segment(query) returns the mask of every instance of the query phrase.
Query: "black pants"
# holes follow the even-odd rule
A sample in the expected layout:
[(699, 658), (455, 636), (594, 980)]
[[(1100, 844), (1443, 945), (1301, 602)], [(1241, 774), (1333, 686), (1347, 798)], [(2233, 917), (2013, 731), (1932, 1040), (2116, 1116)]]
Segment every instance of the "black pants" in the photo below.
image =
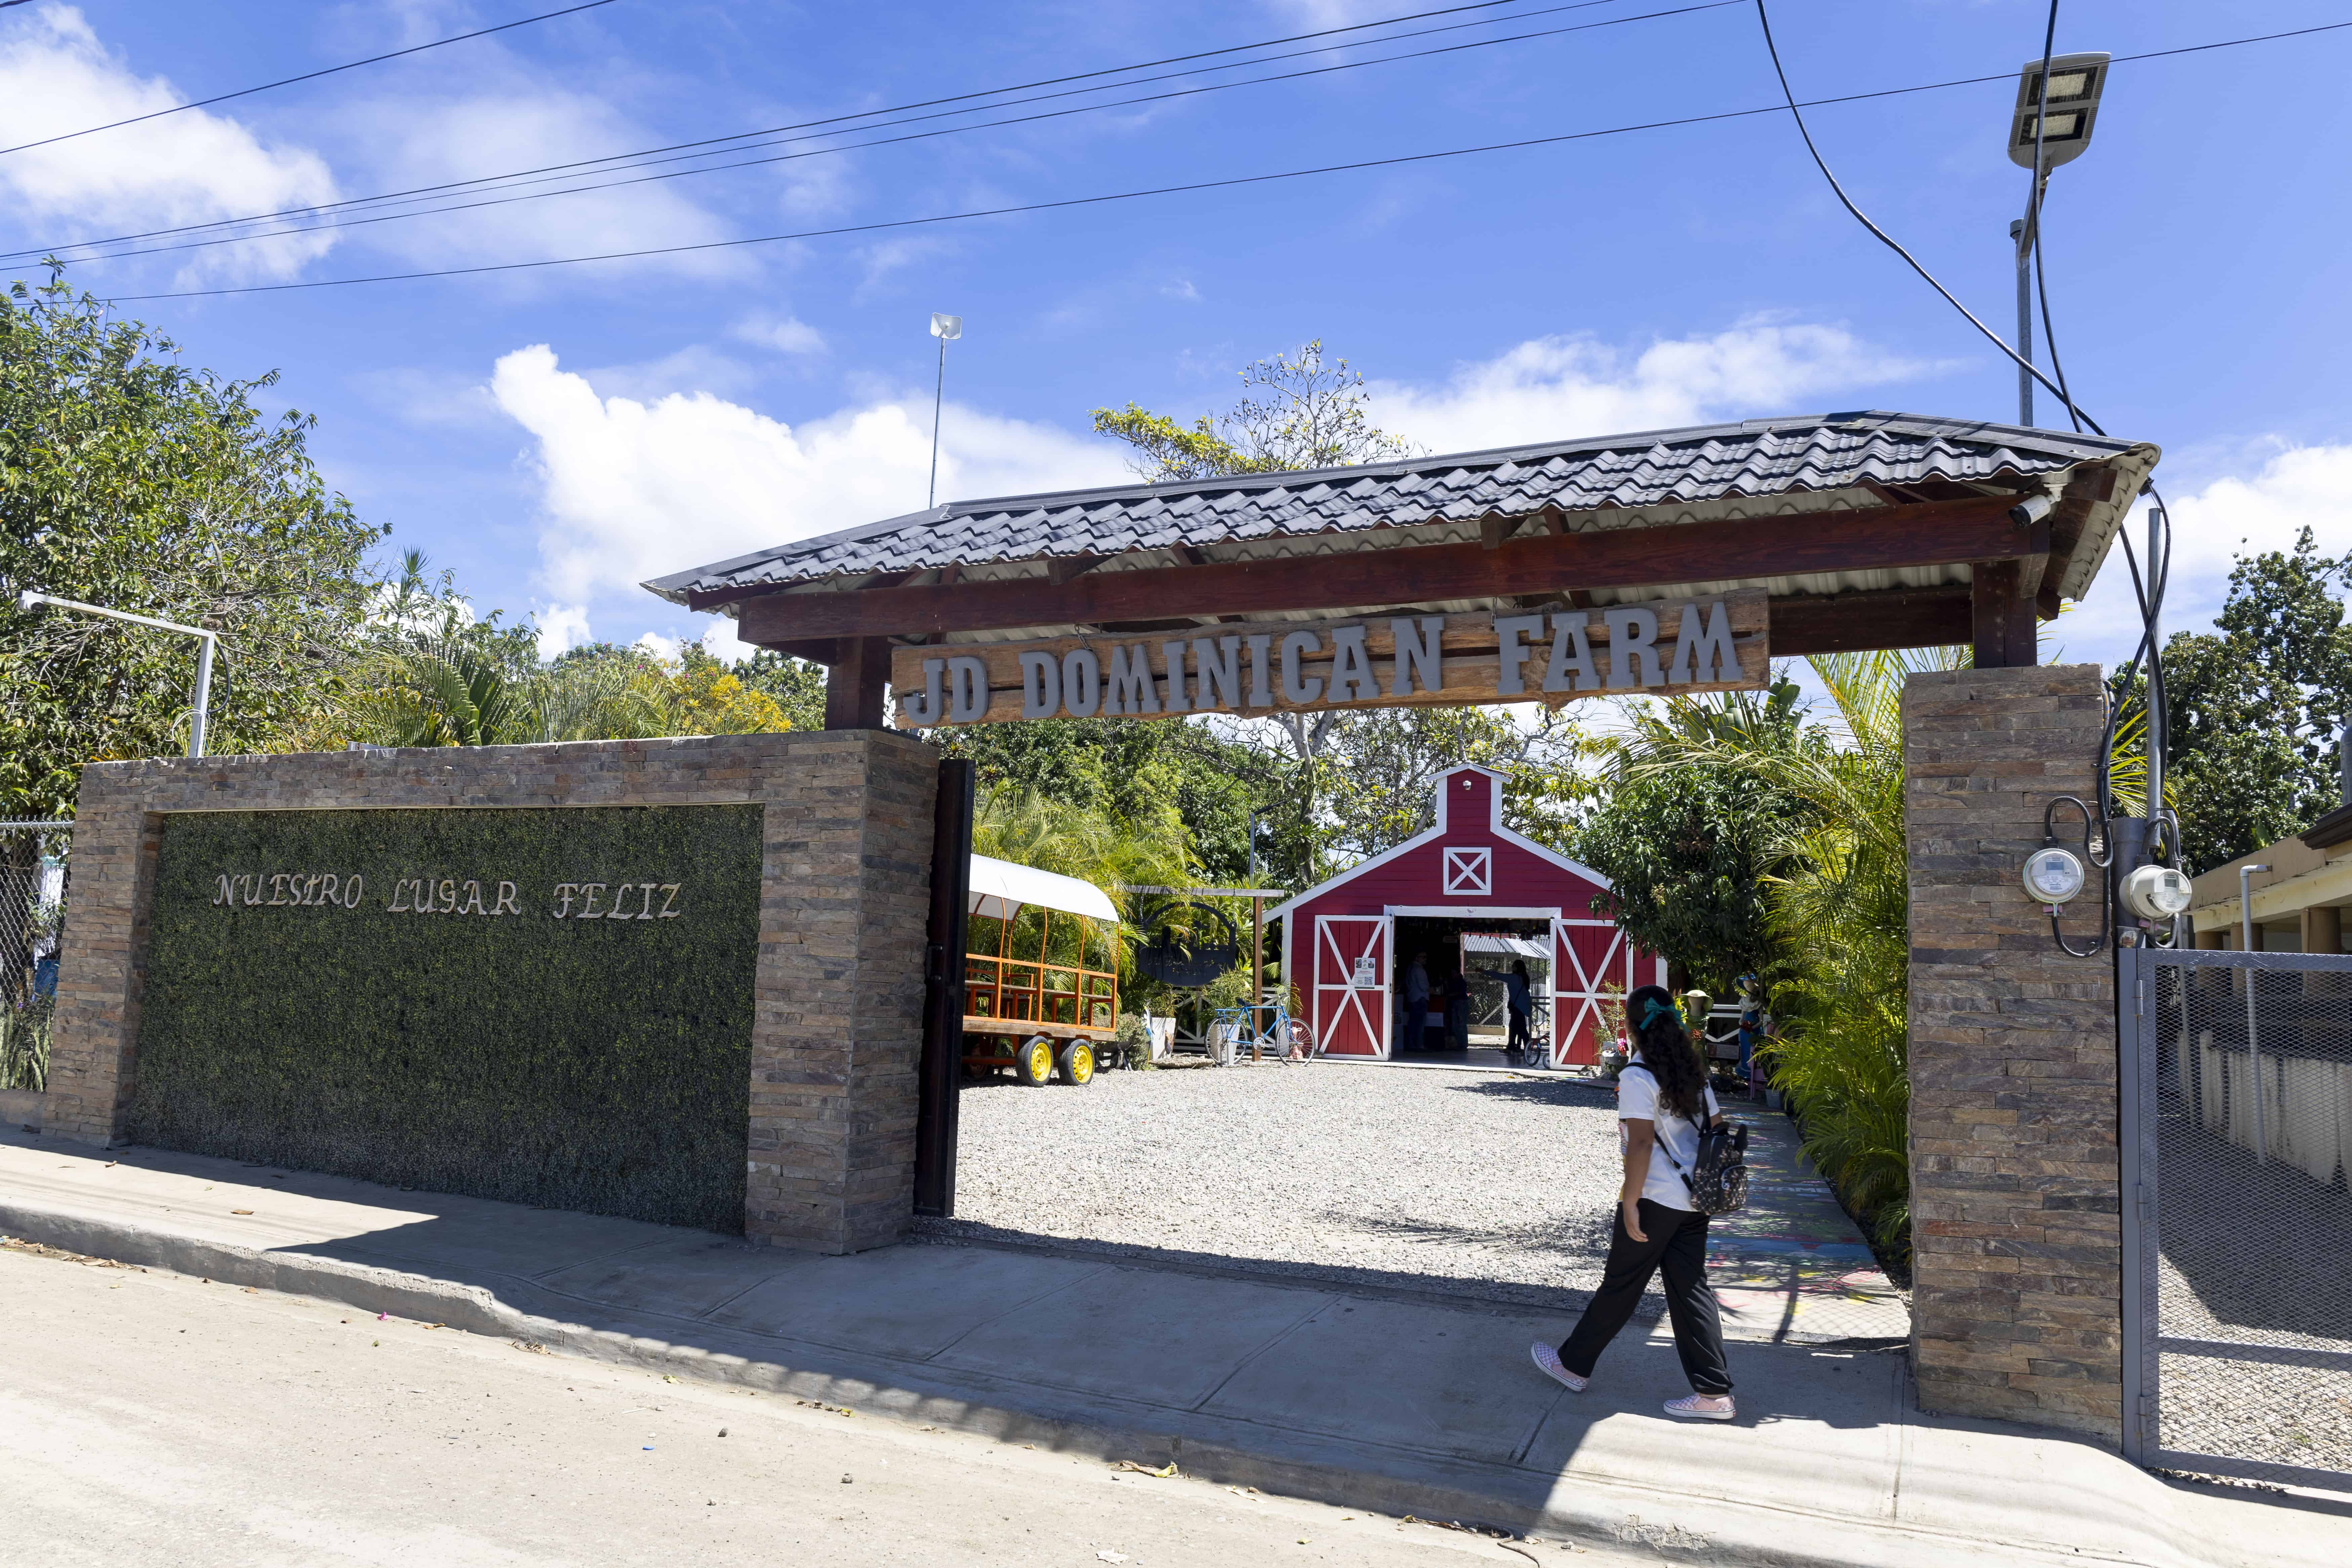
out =
[(1400, 1020), (1402, 1036), (1400, 1043), (1401, 1051), (1418, 1052), (1423, 1047), (1427, 1004), (1408, 1002)]
[(1695, 1393), (1710, 1395), (1728, 1394), (1732, 1388), (1724, 1356), (1718, 1303), (1704, 1274), (1708, 1215), (1670, 1208), (1644, 1198), (1637, 1205), (1646, 1241), (1635, 1243), (1625, 1231), (1622, 1205), (1616, 1211), (1603, 1281), (1559, 1355), (1566, 1369), (1580, 1377), (1590, 1377), (1602, 1352), (1631, 1318), (1654, 1273), (1663, 1270), (1667, 1305), (1680, 1362)]
[(1530, 1045), (1529, 1015), (1514, 1010), (1508, 1013), (1507, 1049), (1516, 1053), (1524, 1053)]

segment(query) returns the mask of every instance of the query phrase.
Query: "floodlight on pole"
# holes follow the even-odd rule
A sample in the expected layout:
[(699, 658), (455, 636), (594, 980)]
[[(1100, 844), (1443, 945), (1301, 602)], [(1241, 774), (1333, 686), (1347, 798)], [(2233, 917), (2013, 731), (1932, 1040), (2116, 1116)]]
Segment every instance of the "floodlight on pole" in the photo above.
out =
[(19, 613), (28, 613), (44, 605), (191, 636), (200, 639), (188, 754), (192, 759), (205, 756), (209, 689), (218, 634), (206, 629), (100, 606), (26, 589), (20, 592), (16, 604)]
[[(2039, 57), (2023, 64), (2008, 133), (2008, 153), (2013, 163), (2034, 172), (2025, 217), (2009, 226), (2016, 254), (2019, 321), (2017, 353), (2027, 364), (2032, 361), (2031, 263), (2038, 242), (2039, 210), (2051, 170), (2079, 156), (2086, 149), (2095, 127), (2111, 57), (2104, 51)], [(2032, 426), (2032, 374), (2021, 364), (2019, 373), (2020, 425)]]
[(936, 504), (937, 466), (943, 394), (945, 351), (947, 342), (961, 338), (963, 324), (961, 316), (933, 312), (930, 318), (929, 332), (940, 341), (938, 377), (935, 394), (934, 436), (931, 458), (929, 488), (927, 501), (927, 510)]

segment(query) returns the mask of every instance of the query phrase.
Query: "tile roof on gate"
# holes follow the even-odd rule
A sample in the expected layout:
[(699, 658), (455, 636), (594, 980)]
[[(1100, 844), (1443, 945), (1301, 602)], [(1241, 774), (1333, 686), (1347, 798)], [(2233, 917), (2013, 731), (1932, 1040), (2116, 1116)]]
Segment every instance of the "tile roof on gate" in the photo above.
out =
[(840, 577), (1073, 556), (1110, 557), (1145, 551), (1524, 516), (1548, 509), (1571, 514), (1879, 486), (2029, 480), (2127, 454), (2145, 454), (2142, 473), (2157, 456), (2146, 444), (1974, 421), (1871, 411), (1759, 420), (1427, 457), (1352, 468), (1223, 477), (961, 501), (769, 549), (647, 582), (645, 587), (680, 605), (701, 605)]

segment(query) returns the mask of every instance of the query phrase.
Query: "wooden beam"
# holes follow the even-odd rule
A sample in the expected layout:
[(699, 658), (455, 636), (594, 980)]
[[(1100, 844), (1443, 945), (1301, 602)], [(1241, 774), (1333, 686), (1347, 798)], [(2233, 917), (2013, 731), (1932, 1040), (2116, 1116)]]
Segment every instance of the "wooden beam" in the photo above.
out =
[(843, 638), (829, 667), (824, 710), (824, 726), (827, 730), (885, 729), (885, 695), (890, 659), (888, 640), (879, 637)]
[(1971, 637), (1978, 668), (2031, 667), (2039, 661), (2037, 599), (2051, 547), (2051, 528), (2047, 519), (2016, 533), (2022, 549), (2013, 558), (1979, 562), (1972, 565)]
[(1104, 558), (1088, 555), (1048, 560), (1045, 581), (1055, 586), (1063, 585), (1100, 565)]
[(1940, 588), (1869, 592), (1826, 596), (1778, 597), (1771, 601), (1769, 640), (1775, 657), (1965, 645), (1971, 640), (1970, 589), (1964, 584)]
[(745, 601), (740, 614), (745, 639), (763, 644), (820, 637), (857, 637), (1098, 624), (1204, 615), (1233, 616), (1652, 585), (2009, 559), (2022, 552), (2004, 497), (1983, 500), (1518, 538), (1488, 551), (1474, 542), (1098, 574), (1056, 585), (1036, 579), (840, 593), (772, 593)]

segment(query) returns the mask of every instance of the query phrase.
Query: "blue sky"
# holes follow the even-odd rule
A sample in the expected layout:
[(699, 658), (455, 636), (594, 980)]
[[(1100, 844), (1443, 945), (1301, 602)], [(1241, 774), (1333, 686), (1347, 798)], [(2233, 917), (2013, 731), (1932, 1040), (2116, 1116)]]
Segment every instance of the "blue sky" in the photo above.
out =
[[(331, 482), (490, 607), (541, 617), (544, 644), (711, 633), (633, 585), (643, 577), (923, 505), (934, 362), (929, 312), (961, 312), (967, 335), (950, 349), (941, 495), (953, 498), (1118, 479), (1120, 456), (1086, 428), (1090, 408), (1129, 402), (1183, 416), (1230, 404), (1239, 364), (1317, 336), (1371, 377), (1381, 423), (1433, 450), (1853, 406), (2013, 418), (2013, 373), (1836, 205), (1782, 113), (1440, 161), (1074, 209), (506, 274), (124, 303), (224, 373), (281, 369), (284, 402), (320, 416), (313, 449)], [(0, 156), (0, 249), (17, 250), (268, 212), (877, 109), (1428, 9), (1434, 0), (840, 5), (625, 0), (597, 9), (132, 127)], [(629, 187), (74, 267), (69, 280), (112, 297), (316, 280), (735, 239), (1470, 146), (1769, 105), (1778, 95), (1750, 4), (1648, 17), (1668, 0), (1525, 1), (1349, 35), (1341, 51), (1054, 100), (1019, 114), (1599, 21), (1591, 30), (859, 151), (824, 152), (856, 137), (795, 142), (816, 156)], [(2352, 233), (2345, 201), (2352, 31), (2117, 66), (2094, 147), (2055, 176), (2047, 218), (2053, 304), (2076, 396), (2115, 434), (2158, 442), (2179, 529), (2175, 624), (2210, 615), (2237, 543), (2284, 544), (2306, 522), (2335, 552), (2352, 547)], [(555, 4), (38, 2), (0, 11), (0, 145), (16, 143), (530, 15)], [(1814, 132), (1854, 196), (2002, 331), (2013, 313), (2006, 226), (2022, 206), (2025, 175), (2002, 155), (2011, 79), (1815, 110)], [(1774, 29), (1801, 97), (2011, 73), (2042, 45), (2041, 0), (1777, 0)], [(2068, 0), (2057, 47), (2129, 54), (2352, 19), (2342, 0)], [(2112, 659), (2127, 647), (2117, 561), (2061, 634), (2070, 657)]]

